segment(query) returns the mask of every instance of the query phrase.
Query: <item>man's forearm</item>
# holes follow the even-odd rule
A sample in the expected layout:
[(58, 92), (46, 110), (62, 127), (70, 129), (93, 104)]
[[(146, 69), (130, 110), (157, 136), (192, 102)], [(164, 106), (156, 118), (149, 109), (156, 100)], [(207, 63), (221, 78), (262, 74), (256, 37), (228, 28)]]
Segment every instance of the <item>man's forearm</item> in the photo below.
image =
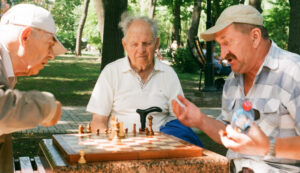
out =
[(300, 136), (294, 136), (296, 137), (282, 138), (278, 138), (276, 139), (275, 150), (275, 156), (280, 158), (284, 158), (300, 160)]
[(196, 128), (199, 128), (201, 130), (216, 142), (221, 144), (221, 141), (219, 133), (220, 130), (225, 130), (225, 126), (226, 127), (223, 123), (219, 121), (209, 117), (206, 115), (204, 115), (202, 120), (198, 127)]

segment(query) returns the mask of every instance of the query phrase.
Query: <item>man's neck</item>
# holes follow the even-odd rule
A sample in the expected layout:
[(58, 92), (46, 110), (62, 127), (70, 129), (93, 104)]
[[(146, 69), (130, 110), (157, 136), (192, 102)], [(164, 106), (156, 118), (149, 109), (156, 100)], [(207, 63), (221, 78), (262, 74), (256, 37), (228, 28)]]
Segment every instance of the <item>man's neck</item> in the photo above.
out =
[(265, 59), (270, 49), (271, 44), (271, 40), (264, 40), (258, 48), (255, 55), (253, 56), (257, 58), (252, 58), (254, 59), (256, 63), (255, 64), (250, 71), (245, 73), (244, 76), (244, 94), (247, 95), (247, 94), (253, 85), (254, 81), (255, 78), (261, 66), (262, 66)]
[(139, 75), (143, 82), (146, 82), (147, 79), (149, 75), (150, 75), (154, 68), (154, 64), (153, 63), (143, 68), (138, 68), (132, 67), (133, 70)]

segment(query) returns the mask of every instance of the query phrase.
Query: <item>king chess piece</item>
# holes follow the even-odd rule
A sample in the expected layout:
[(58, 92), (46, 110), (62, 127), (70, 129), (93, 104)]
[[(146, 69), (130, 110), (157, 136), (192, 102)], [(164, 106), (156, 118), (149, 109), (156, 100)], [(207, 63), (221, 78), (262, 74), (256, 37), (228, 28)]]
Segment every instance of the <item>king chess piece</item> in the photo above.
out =
[(121, 123), (117, 122), (113, 130), (114, 135), (112, 139), (112, 142), (115, 144), (120, 145), (121, 143), (121, 137), (119, 136), (120, 128), (120, 124)]

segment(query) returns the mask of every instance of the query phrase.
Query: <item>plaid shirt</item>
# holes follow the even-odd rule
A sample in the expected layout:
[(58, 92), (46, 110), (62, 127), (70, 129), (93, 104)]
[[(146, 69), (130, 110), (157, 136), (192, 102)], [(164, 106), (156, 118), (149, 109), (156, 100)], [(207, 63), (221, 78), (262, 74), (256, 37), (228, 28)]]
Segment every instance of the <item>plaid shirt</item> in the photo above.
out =
[[(233, 113), (241, 106), (244, 99), (247, 99), (251, 101), (253, 105), (253, 109), (255, 109), (259, 112), (260, 116), (255, 122), (264, 132), (267, 136), (271, 136), (279, 138), (286, 137), (299, 136), (300, 132), (300, 62), (300, 56), (284, 50), (280, 48), (273, 42), (265, 59), (256, 76), (252, 87), (245, 97), (244, 92), (243, 75), (239, 74), (231, 73), (227, 79), (224, 87), (222, 101), (222, 113), (217, 119), (226, 123), (230, 123)], [(291, 171), (290, 168), (296, 172), (300, 172), (300, 161), (276, 158), (266, 161), (263, 157), (244, 155), (228, 150), (227, 156), (231, 159), (238, 159), (253, 160), (264, 162), (272, 166), (272, 165), (282, 170), (286, 170)]]

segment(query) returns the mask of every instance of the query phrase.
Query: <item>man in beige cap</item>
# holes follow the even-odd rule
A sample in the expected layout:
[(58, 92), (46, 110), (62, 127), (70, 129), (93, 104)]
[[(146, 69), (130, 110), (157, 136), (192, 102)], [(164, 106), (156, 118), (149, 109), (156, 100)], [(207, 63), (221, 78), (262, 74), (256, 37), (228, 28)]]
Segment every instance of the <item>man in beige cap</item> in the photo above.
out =
[[(261, 15), (255, 8), (245, 5), (235, 5), (224, 10), (213, 27), (200, 34), (205, 41), (215, 40), (219, 43), (221, 50), (221, 57), (229, 62), (233, 71), (227, 79), (223, 90), (222, 103), (222, 111), (220, 115), (216, 120), (209, 117), (202, 112), (196, 106), (180, 95), (178, 95), (178, 99), (184, 106), (179, 105), (175, 100), (172, 101), (174, 113), (182, 123), (188, 126), (199, 128), (215, 141), (222, 144), (229, 149), (226, 156), (231, 160), (230, 168), (232, 172), (300, 172), (300, 98), (300, 84), (299, 80), (300, 68), (300, 56), (284, 50), (280, 48), (272, 41), (268, 38), (268, 34), (266, 30), (263, 26), (263, 19)], [(251, 124), (250, 129), (244, 133), (234, 130), (231, 125), (232, 117), (236, 110), (242, 106), (244, 100), (249, 100), (252, 104), (255, 114), (255, 122)]]
[(8, 173), (13, 171), (13, 160), (11, 142), (11, 137), (10, 133), (17, 131), (35, 127), (40, 124), (46, 127), (51, 126), (56, 124), (60, 118), (61, 114), (61, 106), (60, 102), (55, 100), (55, 98), (51, 93), (45, 92), (32, 91), (24, 92), (13, 89), (16, 82), (16, 76), (25, 76), (36, 75), (42, 69), (49, 59), (53, 59), (56, 55), (65, 53), (66, 50), (56, 37), (56, 29), (54, 21), (50, 13), (46, 10), (38, 6), (26, 4), (21, 4), (13, 7), (2, 16), (0, 24), (0, 172)]

